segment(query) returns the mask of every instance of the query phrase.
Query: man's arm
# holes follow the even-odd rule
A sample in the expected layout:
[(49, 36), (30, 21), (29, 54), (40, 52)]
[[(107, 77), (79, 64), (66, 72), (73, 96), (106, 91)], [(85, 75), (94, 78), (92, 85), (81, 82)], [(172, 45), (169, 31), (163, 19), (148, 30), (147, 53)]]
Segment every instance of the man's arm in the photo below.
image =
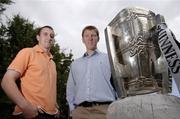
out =
[(72, 70), (70, 70), (67, 83), (66, 94), (66, 98), (68, 102), (70, 110), (71, 113), (72, 109), (73, 111), (75, 107), (74, 106), (74, 99), (75, 95), (74, 97), (75, 92), (75, 88), (73, 87), (75, 87), (75, 83), (73, 79)]
[(38, 111), (36, 107), (32, 106), (23, 96), (19, 90), (17, 86), (15, 81), (20, 78), (20, 73), (13, 70), (7, 70), (7, 71), (4, 76), (1, 83), (2, 88), (9, 98), (22, 109), (24, 117), (27, 118), (32, 118), (38, 115)]

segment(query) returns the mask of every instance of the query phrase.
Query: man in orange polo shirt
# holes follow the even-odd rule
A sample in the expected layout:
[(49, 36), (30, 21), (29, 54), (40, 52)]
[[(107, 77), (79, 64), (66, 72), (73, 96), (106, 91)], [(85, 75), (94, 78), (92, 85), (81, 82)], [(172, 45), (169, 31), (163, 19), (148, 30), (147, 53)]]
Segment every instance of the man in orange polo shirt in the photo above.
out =
[[(38, 41), (37, 45), (31, 48), (25, 48), (20, 51), (12, 62), (9, 66), (2, 80), (1, 84), (2, 88), (10, 99), (16, 104), (15, 110), (14, 110), (12, 119), (29, 119), (33, 118), (40, 119), (54, 119), (58, 117), (59, 117), (59, 113), (58, 106), (56, 100), (56, 67), (54, 61), (52, 60), (52, 56), (50, 52), (50, 49), (54, 43), (54, 31), (52, 27), (48, 26), (44, 26), (39, 29), (39, 30), (36, 37)], [(18, 79), (22, 80), (21, 81), (21, 90), (19, 90), (15, 82)]]

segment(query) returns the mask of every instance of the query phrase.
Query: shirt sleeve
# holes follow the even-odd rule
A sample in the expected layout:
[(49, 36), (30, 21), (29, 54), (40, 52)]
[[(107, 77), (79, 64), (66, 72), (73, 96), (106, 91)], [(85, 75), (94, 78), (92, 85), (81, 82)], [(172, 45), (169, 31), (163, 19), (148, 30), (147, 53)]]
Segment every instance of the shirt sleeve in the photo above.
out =
[(67, 94), (66, 97), (67, 100), (69, 105), (70, 111), (73, 111), (75, 108), (74, 102), (75, 98), (75, 83), (73, 77), (72, 69), (70, 69), (70, 73), (69, 74), (67, 83), (66, 94)]
[(8, 69), (14, 70), (20, 73), (22, 77), (23, 74), (26, 70), (27, 69), (30, 58), (30, 52), (29, 48), (25, 48), (20, 51), (18, 53), (14, 59), (9, 66)]

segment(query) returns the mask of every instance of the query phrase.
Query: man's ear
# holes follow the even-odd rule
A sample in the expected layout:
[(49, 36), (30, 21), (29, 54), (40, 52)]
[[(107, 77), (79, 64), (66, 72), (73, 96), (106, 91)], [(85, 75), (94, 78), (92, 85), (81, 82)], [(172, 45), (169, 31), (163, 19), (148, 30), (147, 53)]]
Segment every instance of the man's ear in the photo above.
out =
[(84, 44), (84, 39), (82, 37), (82, 41)]
[(100, 38), (101, 37), (98, 37), (98, 43)]
[(36, 38), (38, 42), (39, 40), (39, 35), (36, 35)]

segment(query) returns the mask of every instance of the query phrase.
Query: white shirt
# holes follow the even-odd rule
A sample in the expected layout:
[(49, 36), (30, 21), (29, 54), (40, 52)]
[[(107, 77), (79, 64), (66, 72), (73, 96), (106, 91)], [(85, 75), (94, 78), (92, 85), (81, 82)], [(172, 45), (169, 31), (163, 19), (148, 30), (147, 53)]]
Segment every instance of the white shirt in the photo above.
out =
[(69, 104), (70, 110), (71, 112), (75, 107), (75, 105), (77, 105), (85, 101), (90, 101), (88, 102), (96, 101), (100, 102), (113, 101), (115, 100), (115, 91), (110, 82), (111, 73), (110, 68), (109, 60), (107, 54), (103, 53), (100, 52), (96, 50), (91, 56), (88, 56), (86, 52), (84, 55), (84, 56), (74, 61), (71, 65), (71, 67), (67, 83), (67, 88), (66, 92), (67, 96), (67, 100)]

